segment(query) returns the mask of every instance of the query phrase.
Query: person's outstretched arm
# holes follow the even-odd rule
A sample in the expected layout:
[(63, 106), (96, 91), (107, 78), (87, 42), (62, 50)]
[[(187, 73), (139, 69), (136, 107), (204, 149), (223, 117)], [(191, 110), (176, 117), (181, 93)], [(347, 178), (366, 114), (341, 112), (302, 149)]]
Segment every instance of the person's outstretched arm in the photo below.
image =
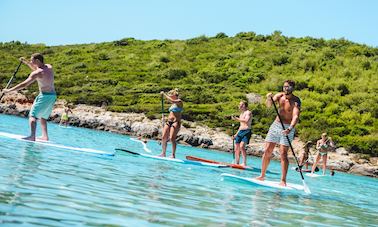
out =
[(18, 84), (12, 88), (8, 89), (4, 89), (3, 91), (4, 93), (8, 93), (13, 91), (17, 91), (27, 87), (34, 82), (37, 78), (39, 74), (39, 72), (35, 71), (33, 72), (32, 72), (26, 80)]

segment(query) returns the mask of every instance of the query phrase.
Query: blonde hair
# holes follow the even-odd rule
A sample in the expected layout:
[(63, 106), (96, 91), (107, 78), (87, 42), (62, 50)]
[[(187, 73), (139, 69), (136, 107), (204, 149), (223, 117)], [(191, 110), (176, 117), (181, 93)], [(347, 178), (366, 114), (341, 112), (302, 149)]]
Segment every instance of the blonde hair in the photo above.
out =
[(178, 88), (177, 88), (170, 90), (168, 93), (169, 96), (175, 95), (173, 96), (179, 96)]

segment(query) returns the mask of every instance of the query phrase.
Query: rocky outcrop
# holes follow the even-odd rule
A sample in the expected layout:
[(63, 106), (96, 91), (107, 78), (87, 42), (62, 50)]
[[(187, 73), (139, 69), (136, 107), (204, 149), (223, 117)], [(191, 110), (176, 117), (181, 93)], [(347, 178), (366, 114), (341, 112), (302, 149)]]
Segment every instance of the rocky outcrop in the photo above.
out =
[[(161, 120), (149, 120), (143, 113), (116, 113), (108, 111), (101, 107), (96, 107), (84, 105), (76, 105), (72, 110), (69, 120), (69, 124), (75, 126), (107, 131), (124, 134), (149, 138), (161, 138)], [(220, 129), (214, 129), (191, 122), (184, 121), (177, 138), (179, 142), (188, 144), (192, 146), (200, 147), (224, 151), (228, 152), (232, 152), (232, 138)], [(378, 177), (378, 158), (362, 159), (357, 155), (349, 153), (345, 148), (339, 148), (334, 152), (329, 153), (328, 167), (336, 170), (369, 176)], [(3, 101), (6, 102), (0, 104), (0, 113), (8, 114), (26, 117), (33, 102), (21, 94), (6, 95)], [(252, 135), (251, 141), (247, 148), (247, 154), (260, 157), (263, 155), (265, 146), (263, 137), (257, 135)], [(50, 120), (56, 123), (60, 123), (61, 114), (63, 110), (64, 101), (58, 101), (51, 115)], [(304, 143), (298, 139), (294, 139), (293, 145), (297, 158), (302, 151)], [(280, 157), (278, 146), (276, 147), (273, 153), (273, 158), (279, 161)], [(261, 102), (261, 97), (254, 96), (254, 94), (248, 94), (249, 99)], [(315, 156), (311, 156), (308, 162), (312, 163)], [(316, 150), (311, 150), (311, 153), (315, 154)], [(292, 157), (291, 151), (288, 156)]]
[(249, 103), (256, 104), (261, 103), (262, 101), (262, 96), (258, 94), (253, 93), (250, 93), (246, 94), (246, 97)]
[(351, 167), (349, 171), (349, 173), (357, 174), (367, 176), (373, 177), (377, 177), (378, 175), (378, 166), (372, 166), (366, 163), (364, 164), (356, 164)]
[(339, 148), (337, 148), (335, 152), (340, 155), (348, 155), (349, 153), (345, 148), (341, 147)]

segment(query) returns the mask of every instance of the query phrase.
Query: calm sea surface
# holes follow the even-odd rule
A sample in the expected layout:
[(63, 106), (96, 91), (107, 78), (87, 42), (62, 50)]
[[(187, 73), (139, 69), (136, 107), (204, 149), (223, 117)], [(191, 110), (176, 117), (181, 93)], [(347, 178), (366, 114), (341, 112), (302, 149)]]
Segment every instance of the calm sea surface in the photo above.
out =
[[(334, 177), (310, 178), (306, 177), (306, 181), (312, 192), (311, 196), (298, 192), (285, 192), (265, 189), (234, 181), (222, 181), (220, 175), (226, 173), (249, 177), (256, 177), (258, 173), (230, 169), (205, 167), (144, 158), (117, 151), (113, 157), (65, 149), (0, 137), (0, 226), (101, 226), (105, 225), (124, 226), (320, 226), (378, 226), (378, 179), (346, 174), (337, 172)], [(114, 148), (125, 148), (140, 152), (145, 152), (141, 143), (132, 140), (127, 136), (79, 128), (62, 128), (55, 124), (48, 124), (51, 141), (56, 144), (114, 152)], [(183, 159), (188, 155), (231, 162), (232, 154), (183, 146), (178, 146), (177, 157)], [(0, 115), (0, 131), (16, 134), (27, 135), (29, 131), (27, 119), (12, 116)], [(301, 179), (297, 172), (289, 169), (288, 182), (301, 184)], [(147, 145), (154, 155), (161, 151), (159, 144), (150, 140)], [(261, 167), (261, 159), (249, 157), (249, 163), (257, 167)], [(269, 168), (273, 171), (280, 171), (279, 162), (272, 162)], [(278, 180), (280, 175), (268, 175), (269, 180)]]

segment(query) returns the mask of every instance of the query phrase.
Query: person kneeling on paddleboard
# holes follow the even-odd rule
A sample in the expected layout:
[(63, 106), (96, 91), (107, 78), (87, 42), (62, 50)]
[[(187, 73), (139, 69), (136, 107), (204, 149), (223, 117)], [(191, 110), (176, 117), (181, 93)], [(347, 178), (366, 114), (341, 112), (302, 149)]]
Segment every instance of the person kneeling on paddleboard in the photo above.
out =
[(176, 138), (181, 126), (181, 121), (183, 109), (183, 102), (179, 97), (178, 89), (174, 89), (165, 94), (162, 90), (161, 94), (163, 98), (164, 96), (168, 101), (172, 103), (172, 104), (169, 109), (169, 113), (168, 120), (164, 126), (163, 128), (162, 137), (162, 152), (159, 156), (164, 157), (166, 156), (166, 151), (168, 139), (168, 136), (172, 144), (172, 158), (175, 158), (176, 146)]
[[(312, 172), (308, 168), (309, 161), (311, 152), (310, 153), (310, 148), (312, 145), (313, 144), (312, 141), (307, 141), (305, 145), (303, 147), (303, 152), (299, 158), (299, 165), (301, 169), (302, 172)], [(318, 172), (319, 170), (319, 168), (317, 168), (316, 167), (315, 172)], [(299, 168), (297, 167), (294, 169), (297, 171), (299, 171)], [(305, 169), (303, 169), (303, 166), (305, 166)]]
[(275, 120), (270, 127), (267, 136), (265, 140), (265, 150), (262, 159), (262, 168), (260, 176), (255, 179), (261, 180), (265, 180), (265, 176), (272, 154), (274, 148), (276, 144), (280, 145), (281, 168), (282, 172), (280, 185), (286, 186), (286, 177), (289, 163), (288, 160), (289, 141), (287, 139), (287, 135), (291, 143), (292, 139), (293, 140), (295, 132), (295, 127), (299, 119), (301, 104), (301, 102), (299, 98), (293, 94), (295, 82), (291, 80), (284, 81), (283, 92), (277, 94), (273, 96), (273, 93), (268, 93), (266, 103), (269, 108), (273, 105), (272, 100), (279, 103), (279, 115), (281, 116), (285, 129), (283, 129), (278, 115)]

